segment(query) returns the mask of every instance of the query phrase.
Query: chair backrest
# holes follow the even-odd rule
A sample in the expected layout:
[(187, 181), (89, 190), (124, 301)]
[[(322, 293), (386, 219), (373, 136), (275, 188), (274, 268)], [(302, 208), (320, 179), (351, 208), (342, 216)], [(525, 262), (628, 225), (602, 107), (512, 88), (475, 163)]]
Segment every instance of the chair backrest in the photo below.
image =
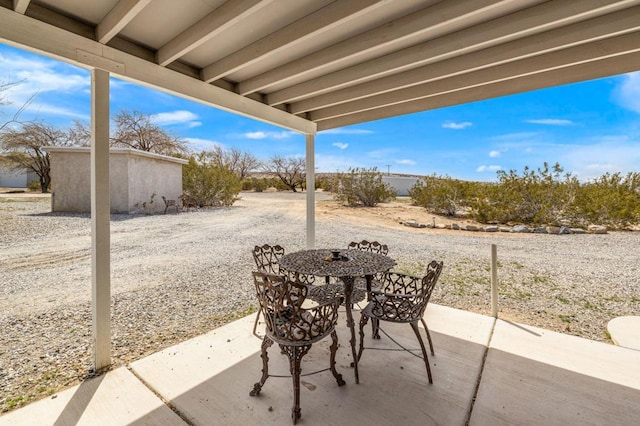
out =
[(367, 251), (376, 253), (384, 255), (387, 255), (389, 250), (387, 244), (381, 244), (376, 241), (370, 242), (366, 240), (361, 240), (363, 241), (357, 242), (353, 241), (348, 244), (348, 249), (355, 249), (363, 251)]
[(434, 288), (437, 282), (443, 267), (443, 262), (433, 261), (430, 262), (427, 266), (425, 275), (421, 277), (395, 272), (388, 272), (384, 274), (380, 291), (383, 293), (414, 296), (409, 299), (404, 300), (408, 303), (403, 303), (396, 308), (406, 310), (400, 316), (417, 319), (423, 315)]
[(278, 245), (273, 246), (266, 244), (259, 246), (255, 246), (252, 252), (258, 271), (278, 275), (284, 275), (293, 281), (298, 281), (309, 285), (315, 283), (315, 276), (295, 273), (280, 268), (279, 261), (286, 251), (282, 246)]
[(285, 249), (279, 245), (272, 246), (267, 244), (260, 246), (256, 245), (252, 252), (253, 257), (257, 267), (258, 271), (276, 275), (280, 273), (279, 260), (285, 253)]
[(256, 293), (259, 303), (261, 312), (265, 320), (266, 332), (272, 339), (281, 344), (311, 343), (320, 339), (331, 331), (335, 326), (338, 316), (338, 310), (341, 301), (337, 298), (329, 303), (322, 304), (305, 310), (302, 305), (307, 295), (308, 287), (302, 283), (289, 280), (286, 276), (269, 274), (262, 272), (253, 272), (254, 282)]

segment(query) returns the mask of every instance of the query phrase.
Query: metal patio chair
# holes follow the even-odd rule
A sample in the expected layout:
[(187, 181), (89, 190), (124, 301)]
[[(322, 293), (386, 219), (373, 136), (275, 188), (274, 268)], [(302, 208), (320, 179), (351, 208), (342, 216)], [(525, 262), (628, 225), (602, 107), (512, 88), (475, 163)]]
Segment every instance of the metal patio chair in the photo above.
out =
[(384, 276), (379, 289), (373, 290), (371, 300), (361, 312), (360, 329), (360, 344), (358, 354), (358, 361), (362, 355), (364, 348), (364, 328), (370, 317), (375, 324), (375, 333), (379, 332), (379, 321), (386, 321), (400, 323), (409, 323), (418, 339), (427, 371), (429, 383), (433, 383), (428, 357), (423, 340), (419, 331), (418, 321), (421, 321), (425, 329), (432, 355), (434, 355), (433, 343), (424, 317), (424, 313), (436, 283), (442, 270), (443, 262), (431, 261), (427, 267), (426, 273), (423, 278), (395, 272), (387, 272)]
[[(270, 274), (281, 275), (288, 275), (288, 272), (280, 269), (279, 260), (285, 253), (285, 249), (279, 245), (273, 245), (265, 244), (261, 246), (256, 245), (252, 251), (252, 255), (258, 271)], [(314, 282), (315, 278), (314, 276), (296, 275), (294, 276), (289, 276), (295, 281), (299, 281), (306, 285), (310, 285)], [(253, 331), (255, 335), (260, 316), (260, 311), (258, 311), (254, 324)]]
[(341, 303), (340, 298), (306, 309), (302, 307), (308, 291), (307, 286), (301, 283), (292, 281), (283, 276), (267, 274), (262, 272), (253, 272), (255, 288), (261, 311), (266, 323), (266, 330), (261, 347), (261, 357), (263, 362), (262, 375), (260, 381), (256, 383), (250, 393), (251, 396), (258, 396), (269, 375), (267, 350), (275, 341), (280, 347), (282, 352), (288, 355), (293, 385), (293, 396), (292, 419), (294, 425), (301, 418), (300, 399), (300, 387), (301, 361), (303, 357), (310, 349), (312, 345), (330, 335), (332, 342), (330, 349), (330, 363), (329, 367), (339, 386), (345, 385), (342, 375), (335, 370), (335, 360), (338, 347), (338, 338), (335, 329), (338, 317), (338, 309)]

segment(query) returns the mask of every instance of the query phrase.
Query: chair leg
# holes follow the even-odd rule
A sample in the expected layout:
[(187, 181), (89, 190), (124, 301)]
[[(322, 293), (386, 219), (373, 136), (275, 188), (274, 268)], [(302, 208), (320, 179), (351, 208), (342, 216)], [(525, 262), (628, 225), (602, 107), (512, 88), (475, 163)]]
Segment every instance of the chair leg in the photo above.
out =
[(368, 317), (365, 315), (361, 315), (359, 330), (360, 343), (358, 352), (357, 357), (358, 362), (359, 362), (364, 349), (364, 326), (365, 328), (367, 321), (368, 323)]
[(266, 336), (263, 339), (261, 355), (262, 361), (263, 361), (262, 376), (260, 381), (254, 384), (252, 391), (250, 392), (250, 396), (258, 396), (260, 393), (262, 387), (266, 381), (269, 376), (268, 371), (268, 359), (269, 361), (267, 350), (274, 342)]
[(379, 330), (379, 320), (375, 318), (372, 318), (372, 338), (375, 339), (380, 339)]
[(416, 319), (416, 321), (410, 323), (412, 328), (418, 339), (422, 352), (428, 375), (429, 383), (433, 383), (430, 367), (427, 352), (422, 338), (419, 332), (418, 324)]
[(336, 363), (335, 359), (338, 348), (338, 338), (337, 333), (334, 329), (331, 334), (332, 342), (330, 349), (330, 368), (332, 373), (336, 379), (339, 387), (345, 385), (345, 381), (343, 380), (342, 375), (338, 373), (335, 367)]
[(254, 324), (253, 329), (253, 333), (255, 336), (257, 328), (259, 321), (260, 316), (261, 314), (261, 310), (258, 310)]
[(297, 421), (301, 418), (300, 399), (300, 385), (301, 363), (302, 358), (310, 349), (312, 345), (296, 346), (287, 346), (281, 345), (282, 350), (287, 353), (290, 363), (290, 368), (293, 384), (293, 397), (292, 418), (293, 424), (297, 424)]
[(435, 355), (432, 341), (429, 330), (425, 321), (424, 318), (421, 318), (421, 320), (426, 332), (430, 348), (431, 355)]

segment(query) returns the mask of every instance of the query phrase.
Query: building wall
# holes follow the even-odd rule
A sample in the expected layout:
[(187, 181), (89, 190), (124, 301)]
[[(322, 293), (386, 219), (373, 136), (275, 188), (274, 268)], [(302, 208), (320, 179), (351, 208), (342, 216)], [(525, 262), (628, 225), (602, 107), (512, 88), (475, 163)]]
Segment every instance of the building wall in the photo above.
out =
[[(156, 213), (164, 211), (163, 195), (168, 199), (177, 199), (182, 193), (182, 165), (188, 163), (184, 160), (130, 149), (111, 149), (110, 154), (110, 201), (112, 213)], [(52, 197), (52, 212), (91, 212), (91, 199), (90, 148), (75, 148), (49, 147), (48, 151), (51, 159)]]
[(27, 188), (27, 174), (26, 170), (16, 170), (9, 168), (5, 166), (0, 166), (0, 187), (15, 188)]
[(39, 181), (38, 175), (32, 169), (22, 169), (16, 170), (3, 164), (0, 164), (0, 187), (13, 188), (26, 188), (31, 181)]
[(420, 179), (416, 177), (398, 176), (382, 176), (382, 181), (389, 184), (392, 188), (396, 190), (398, 196), (409, 196), (409, 189), (415, 185)]

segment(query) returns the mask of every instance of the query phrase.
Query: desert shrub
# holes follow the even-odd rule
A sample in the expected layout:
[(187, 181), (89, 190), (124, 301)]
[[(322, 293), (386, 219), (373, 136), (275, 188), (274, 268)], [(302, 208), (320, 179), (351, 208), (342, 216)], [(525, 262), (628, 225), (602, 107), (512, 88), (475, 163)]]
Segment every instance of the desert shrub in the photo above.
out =
[(27, 185), (28, 190), (32, 192), (36, 192), (41, 191), (41, 186), (40, 182), (36, 180), (31, 180), (33, 181), (29, 181)]
[(269, 179), (265, 178), (255, 178), (247, 178), (243, 179), (242, 184), (242, 191), (249, 191), (253, 190), (256, 192), (262, 192), (271, 185), (270, 184)]
[(566, 217), (569, 207), (574, 201), (575, 195), (579, 184), (576, 178), (569, 174), (563, 175), (563, 170), (557, 162), (551, 169), (546, 162), (543, 167), (535, 170), (525, 167), (521, 175), (516, 171), (498, 171), (498, 185), (487, 187), (475, 197), (471, 205), (474, 218), (479, 221), (488, 222), (508, 223), (512, 222), (536, 224), (558, 224)]
[(185, 197), (195, 203), (200, 207), (211, 206), (230, 206), (238, 199), (238, 195), (242, 187), (242, 181), (230, 168), (217, 166), (208, 162), (204, 162), (202, 156), (192, 157), (187, 165), (183, 166), (183, 190)]
[(448, 216), (454, 216), (468, 205), (468, 197), (472, 196), (472, 183), (441, 176), (438, 176), (434, 175), (424, 177), (413, 186), (409, 191), (409, 196), (416, 205), (424, 207), (429, 211), (433, 213)]
[(582, 224), (596, 223), (606, 225), (612, 228), (624, 228), (640, 222), (640, 173), (629, 173), (625, 176), (619, 173), (608, 173), (592, 181), (580, 185), (568, 212), (573, 221)]
[(337, 185), (337, 179), (333, 177), (327, 176), (316, 176), (316, 189), (321, 189), (325, 191), (331, 192), (335, 192), (335, 189)]
[(388, 201), (396, 196), (396, 192), (392, 189), (390, 185), (382, 181), (382, 175), (376, 168), (368, 169), (352, 168), (346, 173), (338, 173), (338, 184), (333, 196), (336, 200), (351, 206), (363, 205), (369, 207), (376, 206), (378, 203)]

